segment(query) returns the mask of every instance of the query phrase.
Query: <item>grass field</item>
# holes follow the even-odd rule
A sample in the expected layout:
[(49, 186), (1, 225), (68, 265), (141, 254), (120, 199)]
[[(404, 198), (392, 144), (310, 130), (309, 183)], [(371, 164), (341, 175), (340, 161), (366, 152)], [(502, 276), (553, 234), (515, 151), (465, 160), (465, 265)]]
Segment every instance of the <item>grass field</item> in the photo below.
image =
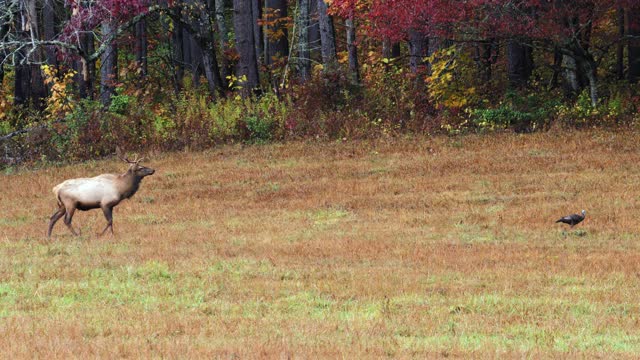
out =
[[(106, 223), (100, 210), (76, 213), (74, 224), (83, 234), (73, 238), (60, 220), (51, 241), (44, 239), (48, 218), (56, 210), (51, 188), (63, 179), (124, 171), (126, 165), (114, 159), (62, 167), (51, 166), (36, 171), (8, 169), (0, 178), (0, 354), (7, 358), (165, 357), (170, 358), (220, 357), (224, 358), (403, 357), (586, 357), (637, 358), (640, 354), (640, 147), (640, 133), (588, 132), (422, 138), (330, 143), (303, 142), (246, 147), (230, 146), (200, 153), (152, 154), (146, 164), (158, 171), (144, 181), (138, 194), (114, 209), (114, 237), (95, 237)], [(554, 220), (586, 208), (587, 219), (571, 231)]]

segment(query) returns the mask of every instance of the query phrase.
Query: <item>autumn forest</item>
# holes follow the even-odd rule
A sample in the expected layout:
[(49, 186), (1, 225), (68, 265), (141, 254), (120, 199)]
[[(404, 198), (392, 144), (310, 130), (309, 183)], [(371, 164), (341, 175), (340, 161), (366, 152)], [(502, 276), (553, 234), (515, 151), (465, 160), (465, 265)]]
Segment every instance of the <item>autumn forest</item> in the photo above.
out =
[(425, 1), (405, 0), (236, 0), (232, 1), (152, 0), (3, 0), (0, 5), (0, 82), (0, 130), (4, 164), (37, 159), (86, 159), (113, 153), (114, 142), (132, 149), (197, 149), (230, 142), (258, 142), (302, 138), (364, 138), (405, 133), (433, 134), (507, 130), (527, 133), (552, 127), (627, 126), (638, 122), (638, 81), (640, 75), (640, 10), (634, 0), (518, 0)]

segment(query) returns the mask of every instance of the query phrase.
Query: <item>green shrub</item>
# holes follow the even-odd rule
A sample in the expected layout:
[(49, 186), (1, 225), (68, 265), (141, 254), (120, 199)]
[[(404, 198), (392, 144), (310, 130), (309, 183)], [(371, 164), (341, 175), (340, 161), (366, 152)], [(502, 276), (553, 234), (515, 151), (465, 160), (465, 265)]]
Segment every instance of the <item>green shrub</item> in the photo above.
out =
[(74, 160), (85, 159), (95, 155), (96, 150), (103, 142), (100, 135), (102, 125), (101, 120), (103, 117), (101, 113), (102, 106), (100, 102), (86, 99), (79, 101), (76, 107), (65, 117), (64, 122), (55, 124), (51, 133), (51, 144), (55, 149), (56, 153), (68, 160)]
[(249, 133), (249, 141), (257, 143), (263, 143), (268, 141), (272, 139), (273, 123), (267, 119), (256, 116), (250, 116), (245, 119), (245, 124)]
[(168, 117), (161, 115), (153, 115), (153, 123), (155, 134), (162, 139), (166, 140), (173, 137), (176, 126), (175, 121)]
[(111, 102), (108, 108), (109, 112), (121, 115), (126, 115), (132, 101), (132, 97), (128, 95), (124, 95), (122, 88), (116, 88), (116, 95), (111, 96)]
[(592, 105), (588, 90), (585, 90), (579, 94), (577, 100), (573, 103), (564, 103), (556, 105), (558, 119), (562, 124), (573, 126), (608, 126), (622, 123), (627, 118), (633, 118), (637, 113), (636, 102), (633, 95), (624, 91), (617, 91), (610, 95), (609, 99), (604, 99), (595, 107)]
[(472, 124), (481, 129), (493, 130), (500, 129), (512, 128), (517, 131), (530, 132), (538, 129), (548, 123), (556, 110), (558, 101), (553, 99), (546, 99), (536, 94), (531, 94), (521, 95), (515, 92), (510, 91), (505, 94), (504, 100), (500, 102), (498, 106), (494, 108), (476, 109), (469, 110), (470, 118)]
[(238, 135), (238, 125), (242, 117), (245, 112), (244, 107), (239, 99), (221, 99), (216, 103), (209, 104), (207, 111), (210, 122), (209, 135), (214, 142), (221, 141), (235, 137)]
[(10, 133), (13, 129), (9, 122), (10, 121), (0, 121), (0, 135), (2, 135)]

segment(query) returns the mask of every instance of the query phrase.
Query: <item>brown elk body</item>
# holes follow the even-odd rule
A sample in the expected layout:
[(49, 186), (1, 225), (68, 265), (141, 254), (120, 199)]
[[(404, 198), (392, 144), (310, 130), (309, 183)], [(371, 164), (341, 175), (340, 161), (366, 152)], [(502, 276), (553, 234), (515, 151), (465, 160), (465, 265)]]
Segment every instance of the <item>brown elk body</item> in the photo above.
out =
[(143, 178), (153, 174), (155, 170), (138, 164), (142, 159), (131, 161), (125, 158), (120, 158), (130, 164), (128, 171), (122, 175), (112, 174), (105, 174), (90, 178), (81, 178), (66, 180), (53, 188), (53, 192), (56, 196), (58, 204), (58, 210), (51, 216), (48, 228), (47, 235), (50, 239), (54, 224), (64, 216), (64, 222), (73, 234), (77, 235), (71, 224), (75, 210), (84, 211), (101, 208), (108, 223), (100, 235), (104, 234), (110, 228), (113, 235), (113, 208), (123, 200), (132, 197), (137, 191)]

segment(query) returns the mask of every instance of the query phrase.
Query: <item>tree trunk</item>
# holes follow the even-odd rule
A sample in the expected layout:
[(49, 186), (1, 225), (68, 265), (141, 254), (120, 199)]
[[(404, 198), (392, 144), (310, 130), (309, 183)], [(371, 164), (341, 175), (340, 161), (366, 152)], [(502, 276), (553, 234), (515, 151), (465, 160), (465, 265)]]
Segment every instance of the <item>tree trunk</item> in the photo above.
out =
[[(174, 21), (172, 38), (173, 70), (174, 90), (177, 94), (183, 87), (184, 69), (184, 54), (183, 47), (184, 37), (183, 26), (180, 21)], [(180, 18), (180, 12), (182, 0), (176, 1), (177, 7), (172, 11), (176, 12), (175, 16)]]
[(422, 34), (414, 30), (409, 30), (409, 53), (410, 57), (409, 61), (410, 65), (410, 69), (412, 73), (418, 73), (421, 69), (424, 64), (424, 58), (428, 47), (427, 38)]
[(203, 67), (208, 86), (209, 93), (213, 100), (216, 98), (216, 91), (219, 89), (223, 94), (224, 83), (220, 76), (220, 73), (215, 50), (213, 47), (213, 42), (208, 48), (203, 50)]
[(260, 65), (261, 61), (261, 57), (264, 52), (264, 46), (262, 41), (263, 37), (263, 31), (260, 21), (262, 17), (262, 0), (252, 0), (252, 20), (254, 40), (255, 45), (256, 49), (256, 54), (257, 60)]
[[(14, 84), (14, 105), (19, 106), (26, 106), (29, 101), (29, 96), (30, 72), (26, 57), (26, 52), (24, 48), (15, 51)], [(12, 14), (15, 22), (16, 36), (19, 39), (26, 39), (27, 35), (24, 29), (24, 20), (27, 16), (22, 16), (21, 11)]]
[(24, 106), (28, 105), (30, 96), (30, 84), (31, 80), (30, 77), (31, 73), (30, 69), (30, 65), (26, 64), (26, 56), (24, 50), (19, 50), (15, 52), (16, 59), (16, 63), (14, 71), (14, 105), (19, 106)]
[(348, 18), (346, 21), (346, 29), (348, 57), (350, 77), (353, 84), (359, 84), (360, 80), (359, 67), (358, 62), (356, 40), (356, 29), (354, 23), (353, 18)]
[(510, 40), (507, 44), (507, 61), (509, 85), (514, 88), (521, 88), (526, 86), (533, 70), (533, 49), (529, 46), (523, 44), (517, 40)]
[(192, 80), (193, 84), (197, 87), (200, 83), (200, 79), (203, 73), (204, 65), (203, 61), (204, 59), (203, 55), (203, 50), (200, 45), (195, 39), (191, 39), (190, 44), (191, 62)]
[(562, 66), (563, 58), (564, 58), (557, 48), (554, 48), (554, 53), (553, 74), (551, 80), (550, 78), (549, 87), (550, 89), (554, 89), (557, 88), (558, 84), (559, 77), (562, 71)]
[(270, 83), (274, 91), (278, 92), (279, 86), (281, 79), (280, 71), (284, 65), (289, 51), (288, 33), (286, 25), (287, 11), (287, 0), (265, 0), (265, 6), (264, 15), (265, 25), (264, 38), (265, 50), (264, 61), (267, 66)]
[(209, 0), (214, 2), (215, 23), (217, 27), (218, 33), (218, 38), (222, 55), (221, 62), (221, 70), (220, 72), (223, 80), (226, 84), (226, 79), (232, 74), (230, 63), (225, 53), (229, 48), (228, 28), (226, 24), (224, 0)]
[[(85, 81), (87, 93), (87, 97), (92, 99), (95, 98), (95, 87), (97, 70), (96, 69), (96, 60), (86, 61), (84, 70), (86, 74)], [(86, 49), (86, 54), (91, 54), (95, 52), (95, 42), (94, 38), (92, 34), (84, 34), (84, 40), (83, 42)]]
[(192, 43), (193, 39), (187, 30), (183, 28), (182, 40), (181, 47), (182, 45), (183, 62), (185, 69), (189, 71), (193, 71), (194, 65), (194, 60), (192, 56), (193, 54)]
[[(38, 109), (44, 109), (44, 99), (47, 95), (47, 91), (44, 83), (44, 79), (40, 67), (43, 57), (41, 49), (31, 49), (30, 59), (26, 49), (22, 49), (17, 53), (15, 75), (14, 103), (18, 105), (27, 105), (30, 103)], [(38, 20), (35, 0), (27, 0), (20, 3), (20, 11), (16, 17), (16, 22), (17, 36), (28, 43), (39, 38)]]
[(281, 59), (287, 56), (289, 50), (288, 35), (285, 20), (288, 15), (287, 10), (287, 0), (265, 0), (265, 20), (267, 24), (266, 28), (265, 55), (265, 64), (270, 65), (276, 63)]
[[(117, 80), (117, 47), (114, 40), (107, 47), (106, 51), (101, 55), (101, 76), (100, 83), (101, 87), (100, 92), (100, 101), (104, 106), (108, 106), (111, 102), (111, 98), (115, 93), (115, 84)], [(108, 38), (115, 30), (115, 26), (111, 21), (113, 20), (109, 19), (102, 22), (102, 33), (103, 39)]]
[(476, 51), (475, 60), (479, 73), (480, 79), (482, 83), (486, 83), (490, 81), (492, 77), (492, 66), (495, 62), (497, 58), (497, 47), (494, 39), (489, 39), (476, 43)]
[(573, 95), (578, 94), (582, 86), (580, 79), (579, 71), (578, 66), (576, 61), (573, 57), (566, 55), (562, 55), (562, 64), (563, 72), (565, 80), (565, 90), (569, 93)]
[(384, 38), (383, 41), (383, 57), (387, 59), (394, 59), (399, 57), (400, 55), (400, 43), (396, 42), (394, 43), (393, 44), (389, 38)]
[[(55, 36), (55, 11), (54, 0), (44, 0), (43, 9), (43, 22), (44, 40), (53, 40)], [(58, 63), (57, 58), (57, 49), (53, 46), (49, 46), (45, 47), (46, 61), (48, 65), (57, 67)]]
[(618, 80), (624, 80), (624, 43), (622, 40), (625, 35), (625, 15), (623, 7), (619, 7), (616, 11), (617, 16), (618, 34), (620, 39), (618, 42), (616, 52), (616, 74)]
[(337, 70), (337, 59), (335, 35), (335, 31), (333, 23), (333, 18), (328, 13), (328, 7), (324, 0), (317, 0), (318, 19), (320, 34), (321, 50), (323, 66), (325, 72), (331, 72)]
[(315, 61), (319, 62), (321, 58), (321, 44), (319, 23), (318, 6), (318, 0), (310, 0), (309, 20), (309, 24), (308, 37), (310, 52), (310, 58)]
[(136, 37), (135, 45), (136, 63), (138, 68), (139, 74), (141, 78), (146, 78), (148, 72), (147, 49), (147, 43), (148, 43), (146, 27), (146, 21), (141, 19), (135, 26), (135, 39)]
[(597, 85), (597, 65), (595, 61), (592, 57), (584, 59), (580, 59), (580, 66), (588, 82), (590, 95), (590, 99), (593, 107), (597, 106), (599, 101), (599, 97)]
[(79, 41), (81, 50), (84, 55), (78, 58), (74, 63), (74, 69), (76, 70), (76, 74), (74, 77), (80, 97), (84, 99), (92, 99), (94, 96), (94, 87), (96, 70), (95, 67), (95, 61), (90, 61), (86, 60), (86, 56), (95, 52), (94, 38), (92, 34), (83, 33), (79, 35)]
[(635, 6), (637, 7), (627, 8), (628, 30), (630, 36), (635, 37), (629, 41), (628, 50), (628, 80), (633, 83), (640, 81), (640, 39), (637, 37), (640, 37), (640, 6)]
[(237, 69), (237, 75), (239, 84), (242, 88), (242, 96), (245, 97), (249, 96), (253, 93), (259, 94), (259, 77), (254, 34), (252, 8), (252, 0), (233, 0), (234, 10), (234, 26), (236, 41), (236, 48), (239, 55), (239, 59)]
[(302, 82), (305, 82), (309, 79), (311, 71), (309, 40), (308, 34), (309, 30), (309, 22), (310, 0), (298, 0), (299, 8), (299, 12), (297, 21), (298, 33), (298, 71)]
[[(9, 25), (7, 24), (0, 24), (0, 39), (4, 39), (4, 38), (9, 31)], [(4, 76), (5, 72), (4, 71), (4, 61), (0, 61), (0, 84), (3, 84)], [(4, 49), (0, 51), (0, 56), (3, 60), (6, 56), (6, 49), (5, 51)]]
[(199, 31), (202, 35), (202, 41), (194, 41), (194, 45), (198, 45), (198, 51), (196, 56), (199, 60), (200, 65), (207, 81), (207, 85), (209, 93), (212, 99), (216, 99), (218, 90), (223, 96), (226, 85), (224, 79), (221, 78), (219, 65), (217, 59), (215, 46), (216, 42), (214, 32), (216, 13), (215, 5), (213, 0), (207, 0), (205, 9), (203, 8), (200, 14), (200, 23), (202, 24)]

